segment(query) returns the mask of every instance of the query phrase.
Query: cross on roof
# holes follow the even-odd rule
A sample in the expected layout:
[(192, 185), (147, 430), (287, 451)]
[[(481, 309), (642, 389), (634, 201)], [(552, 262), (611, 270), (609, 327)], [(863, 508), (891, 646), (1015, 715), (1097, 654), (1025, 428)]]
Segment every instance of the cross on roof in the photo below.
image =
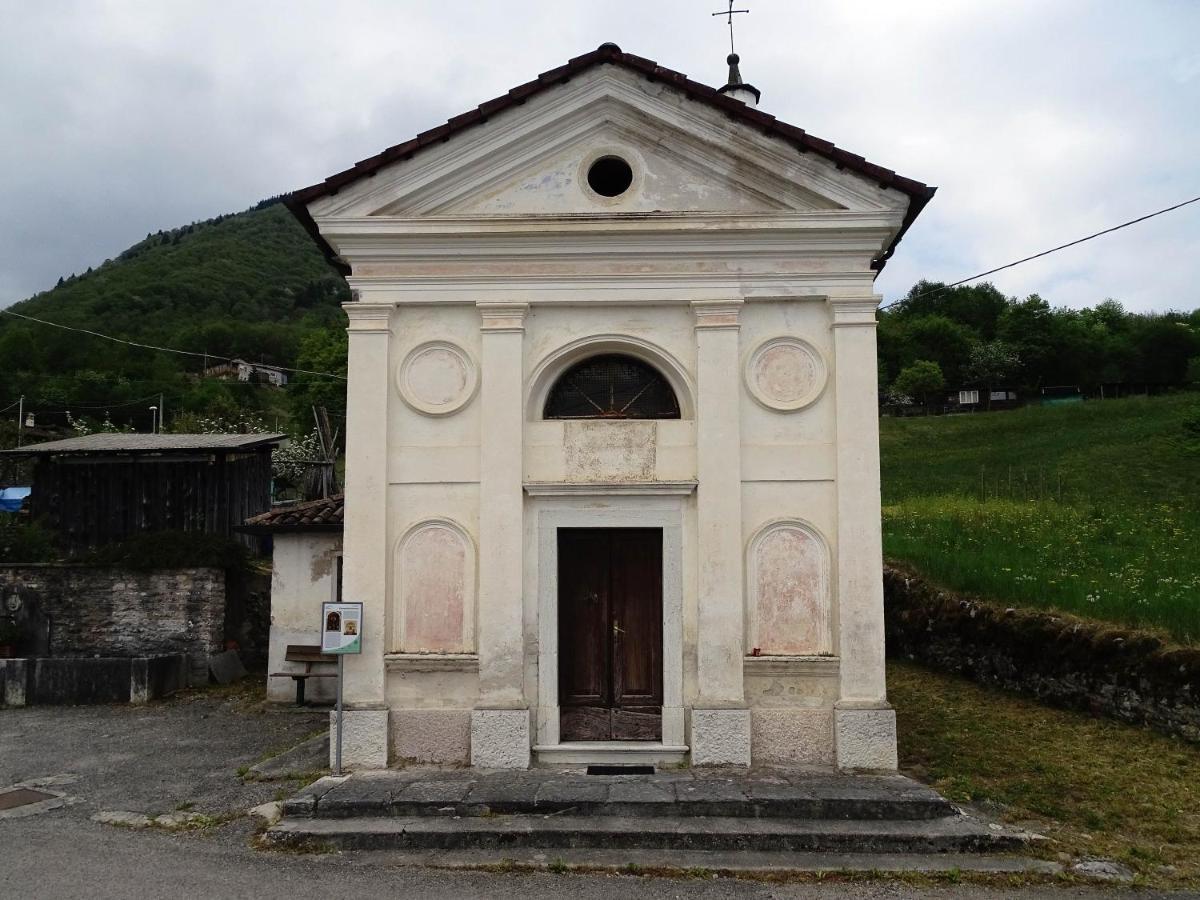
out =
[(728, 9), (725, 11), (714, 12), (710, 16), (726, 16), (730, 34), (730, 50), (731, 54), (735, 52), (734, 47), (734, 32), (732, 15), (742, 13), (748, 14), (751, 11), (747, 9), (733, 9), (735, 0), (728, 0)]

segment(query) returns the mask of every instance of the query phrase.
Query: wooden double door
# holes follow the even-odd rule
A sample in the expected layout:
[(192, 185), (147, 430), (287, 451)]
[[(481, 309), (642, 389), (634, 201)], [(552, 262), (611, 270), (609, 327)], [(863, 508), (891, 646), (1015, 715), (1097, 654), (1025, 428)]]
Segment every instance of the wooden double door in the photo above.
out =
[(558, 529), (559, 677), (560, 739), (564, 741), (661, 740), (663, 691), (662, 529)]

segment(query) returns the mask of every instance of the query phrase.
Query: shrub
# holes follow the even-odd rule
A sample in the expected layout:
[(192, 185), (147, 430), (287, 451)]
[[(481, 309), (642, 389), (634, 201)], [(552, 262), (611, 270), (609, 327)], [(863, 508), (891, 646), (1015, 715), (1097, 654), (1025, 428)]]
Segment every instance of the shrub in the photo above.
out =
[(209, 567), (227, 569), (240, 569), (249, 565), (249, 553), (244, 546), (226, 536), (193, 532), (165, 531), (144, 534), (91, 550), (81, 561), (87, 564), (102, 566), (117, 566), (133, 569), (186, 568)]
[(0, 514), (0, 562), (9, 563), (38, 563), (56, 561), (61, 555), (56, 536), (53, 532), (38, 523), (21, 522), (14, 515)]

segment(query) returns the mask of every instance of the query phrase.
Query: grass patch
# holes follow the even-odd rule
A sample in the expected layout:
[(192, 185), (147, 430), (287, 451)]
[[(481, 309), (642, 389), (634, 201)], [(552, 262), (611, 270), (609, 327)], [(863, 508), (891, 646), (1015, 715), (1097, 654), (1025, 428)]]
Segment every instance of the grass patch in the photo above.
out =
[(1019, 410), (987, 415), (883, 420), (881, 427), (884, 547), (887, 557), (912, 565), (934, 581), (1003, 602), (1058, 610), (1139, 627), (1161, 628), (1181, 644), (1200, 642), (1200, 491), (1200, 443), (1193, 434), (1200, 419), (1200, 400), (1193, 394)]
[[(889, 694), (897, 710), (901, 768), (925, 780), (955, 802), (998, 806), (1007, 821), (1036, 823), (1034, 827), (1054, 840), (1053, 852), (1116, 858), (1151, 882), (1168, 880), (1178, 885), (1200, 886), (1200, 748), (1136, 727), (1057, 709), (905, 663), (889, 664)], [(1160, 867), (1177, 867), (1169, 880)]]

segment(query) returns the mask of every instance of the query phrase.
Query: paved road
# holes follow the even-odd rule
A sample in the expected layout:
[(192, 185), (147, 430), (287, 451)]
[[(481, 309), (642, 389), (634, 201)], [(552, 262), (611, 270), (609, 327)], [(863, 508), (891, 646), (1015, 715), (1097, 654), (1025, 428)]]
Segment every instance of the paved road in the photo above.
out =
[(733, 880), (674, 880), (626, 876), (495, 874), (397, 868), (380, 856), (346, 854), (310, 856), (260, 852), (249, 847), (256, 823), (246, 816), (194, 834), (122, 829), (90, 821), (92, 814), (109, 809), (162, 815), (185, 803), (210, 815), (244, 811), (277, 795), (278, 784), (243, 784), (235, 772), (268, 751), (290, 745), (323, 724), (322, 714), (268, 708), (246, 693), (206, 692), (143, 708), (117, 707), (40, 708), (0, 711), (0, 785), (71, 773), (79, 778), (63, 788), (75, 801), (73, 805), (26, 818), (0, 819), (0, 897), (104, 900), (122, 898), (297, 900), (301, 898), (351, 895), (420, 898), (611, 898), (842, 898), (969, 897), (973, 898), (1106, 897), (1108, 893), (1090, 890), (1005, 890), (971, 887), (930, 891), (887, 882), (834, 885), (775, 885)]

